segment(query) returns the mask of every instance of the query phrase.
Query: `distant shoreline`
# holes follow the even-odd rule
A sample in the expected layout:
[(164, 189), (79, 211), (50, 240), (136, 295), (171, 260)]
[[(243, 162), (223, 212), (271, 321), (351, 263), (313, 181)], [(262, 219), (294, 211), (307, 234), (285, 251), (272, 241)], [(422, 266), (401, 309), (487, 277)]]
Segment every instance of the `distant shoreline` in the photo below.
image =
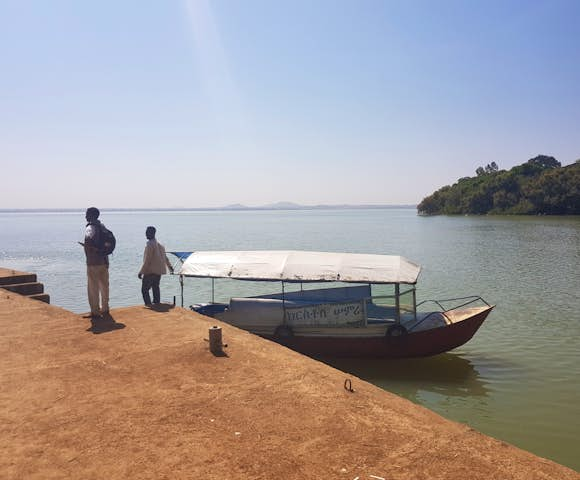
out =
[[(183, 211), (269, 211), (300, 210), (349, 210), (356, 209), (360, 210), (367, 209), (416, 209), (416, 205), (314, 205), (310, 206), (293, 204), (289, 205), (276, 205), (256, 206), (257, 207), (239, 205), (222, 207), (172, 208), (100, 208), (104, 212), (143, 212), (158, 211), (162, 212)], [(65, 213), (84, 212), (86, 208), (24, 208), (20, 209), (16, 208), (0, 208), (0, 213)]]

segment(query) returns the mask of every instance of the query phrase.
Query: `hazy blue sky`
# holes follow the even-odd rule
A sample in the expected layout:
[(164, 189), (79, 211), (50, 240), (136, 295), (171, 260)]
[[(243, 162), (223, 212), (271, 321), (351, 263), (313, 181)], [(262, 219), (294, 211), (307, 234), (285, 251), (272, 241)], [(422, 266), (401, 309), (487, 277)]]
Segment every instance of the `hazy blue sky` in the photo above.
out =
[(200, 207), (242, 203), (250, 206), (286, 200), (305, 204), (416, 203), (432, 191), (492, 161), (507, 169), (538, 154), (552, 155), (566, 165), (580, 157), (580, 0), (514, 1), (370, 1), (275, 0), (165, 1), (0, 1), (0, 208), (59, 207)]

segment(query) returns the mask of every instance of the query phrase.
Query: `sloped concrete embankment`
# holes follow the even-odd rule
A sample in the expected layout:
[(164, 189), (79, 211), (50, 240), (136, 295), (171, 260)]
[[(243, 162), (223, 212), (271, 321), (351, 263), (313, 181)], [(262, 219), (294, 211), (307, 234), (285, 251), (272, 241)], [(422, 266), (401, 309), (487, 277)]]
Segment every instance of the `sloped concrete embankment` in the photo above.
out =
[(226, 355), (214, 357), (208, 349), (208, 329), (216, 322), (183, 309), (164, 306), (156, 311), (140, 307), (113, 309), (110, 318), (92, 321), (59, 308), (0, 290), (0, 470), (2, 479), (50, 479), (57, 478), (110, 479), (224, 479), (364, 479), (368, 478), (403, 479), (579, 479), (578, 473), (481, 434), (351, 376), (354, 393), (344, 389), (345, 373), (222, 323)]

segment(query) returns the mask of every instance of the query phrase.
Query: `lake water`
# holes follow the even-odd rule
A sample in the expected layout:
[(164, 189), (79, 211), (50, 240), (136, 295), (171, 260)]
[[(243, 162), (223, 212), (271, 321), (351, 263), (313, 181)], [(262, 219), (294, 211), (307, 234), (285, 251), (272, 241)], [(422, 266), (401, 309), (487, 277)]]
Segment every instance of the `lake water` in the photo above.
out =
[[(159, 239), (170, 251), (206, 250), (295, 249), (403, 255), (423, 266), (417, 292), (418, 300), (479, 295), (497, 306), (474, 338), (467, 345), (449, 353), (426, 359), (378, 361), (334, 361), (333, 365), (433, 410), (450, 419), (468, 424), (478, 430), (580, 471), (580, 217), (418, 217), (413, 209), (328, 210), (294, 211), (250, 211), (102, 212), (101, 219), (116, 234), (118, 245), (111, 262), (111, 307), (141, 304), (140, 285), (137, 275), (145, 242), (144, 233), (146, 225), (156, 225)], [(37, 273), (53, 303), (79, 313), (87, 311), (84, 253), (76, 242), (83, 239), (85, 212), (0, 213), (0, 266)], [(186, 280), (186, 303), (210, 300), (210, 280)], [(162, 281), (162, 300), (169, 301), (180, 292), (177, 277), (165, 276)], [(255, 286), (241, 282), (216, 281), (216, 290), (229, 294), (236, 287), (251, 291)]]

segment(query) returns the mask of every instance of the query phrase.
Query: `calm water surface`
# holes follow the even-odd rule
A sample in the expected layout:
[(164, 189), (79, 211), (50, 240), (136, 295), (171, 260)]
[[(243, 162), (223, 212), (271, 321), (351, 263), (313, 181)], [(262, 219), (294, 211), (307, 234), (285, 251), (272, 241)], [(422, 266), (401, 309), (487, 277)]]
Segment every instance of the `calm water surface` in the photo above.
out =
[[(118, 246), (111, 262), (111, 303), (112, 307), (140, 304), (140, 281), (136, 278), (145, 241), (144, 230), (150, 223), (158, 228), (158, 239), (170, 250), (301, 249), (402, 255), (424, 266), (418, 284), (418, 299), (457, 297), (478, 294), (497, 306), (471, 342), (453, 352), (426, 359), (378, 361), (347, 360), (333, 361), (333, 365), (427, 407), (454, 421), (464, 422), (485, 433), (580, 471), (580, 217), (417, 217), (414, 209), (386, 209), (382, 210), (345, 210), (206, 212), (103, 212), (102, 221), (117, 234)], [(84, 236), (84, 212), (72, 213), (0, 213), (0, 266), (36, 272), (54, 304), (78, 312), (88, 311), (83, 251), (76, 242)], [(207, 280), (186, 280), (186, 303), (210, 300), (210, 284)], [(216, 281), (216, 287), (224, 297), (232, 293), (260, 293), (254, 285), (240, 282)], [(162, 297), (166, 302), (179, 293), (177, 278), (166, 276), (162, 282)]]

